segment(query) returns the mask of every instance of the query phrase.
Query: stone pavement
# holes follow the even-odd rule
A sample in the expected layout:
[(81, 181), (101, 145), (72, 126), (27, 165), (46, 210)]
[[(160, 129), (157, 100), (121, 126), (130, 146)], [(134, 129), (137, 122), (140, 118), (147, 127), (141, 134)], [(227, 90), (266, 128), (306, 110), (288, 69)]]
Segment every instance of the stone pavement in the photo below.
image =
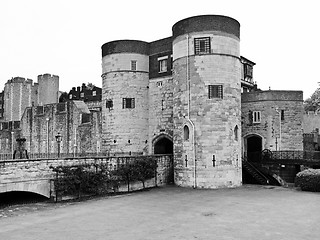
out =
[(228, 189), (210, 190), (181, 188), (172, 186), (161, 188), (157, 188), (146, 191), (111, 197), (98, 198), (82, 202), (63, 204), (52, 204), (48, 207), (0, 219), (0, 240), (21, 239), (25, 240), (76, 239), (131, 239), (247, 239), (286, 239), (295, 240), (320, 239), (320, 193), (311, 193), (278, 187), (246, 185), (235, 189)]

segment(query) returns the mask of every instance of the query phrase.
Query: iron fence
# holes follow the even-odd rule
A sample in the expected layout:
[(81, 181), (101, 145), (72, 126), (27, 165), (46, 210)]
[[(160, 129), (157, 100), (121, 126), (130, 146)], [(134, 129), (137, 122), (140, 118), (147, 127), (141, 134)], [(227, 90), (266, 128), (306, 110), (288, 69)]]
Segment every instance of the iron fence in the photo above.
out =
[(13, 153), (0, 153), (0, 160), (5, 161), (7, 161), (19, 159), (55, 159), (62, 158), (60, 159), (71, 158), (80, 158), (97, 157), (101, 157), (101, 158), (114, 156), (112, 157), (129, 156), (139, 156), (143, 155), (143, 152), (117, 152), (113, 153), (105, 152), (84, 152), (82, 153), (23, 153), (23, 155), (20, 155), (16, 153), (12, 154)]
[(320, 165), (320, 151), (301, 151), (297, 150), (297, 151), (292, 150), (278, 151), (263, 150), (262, 152), (253, 152), (245, 153), (245, 157), (251, 162), (262, 163), (269, 163), (290, 164), (311, 165), (315, 164), (316, 165)]

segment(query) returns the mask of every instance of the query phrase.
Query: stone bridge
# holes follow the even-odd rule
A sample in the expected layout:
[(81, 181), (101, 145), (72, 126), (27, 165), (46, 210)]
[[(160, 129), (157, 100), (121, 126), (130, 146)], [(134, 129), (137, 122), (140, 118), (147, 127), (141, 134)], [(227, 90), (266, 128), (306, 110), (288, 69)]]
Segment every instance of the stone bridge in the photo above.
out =
[[(124, 156), (122, 157), (82, 157), (76, 158), (42, 159), (20, 159), (0, 160), (0, 193), (15, 191), (22, 191), (35, 193), (49, 198), (54, 197), (54, 186), (53, 181), (55, 177), (55, 174), (50, 167), (63, 166), (68, 166), (88, 164), (97, 164), (101, 163), (106, 164), (114, 169), (117, 165), (125, 162), (129, 159), (133, 159), (139, 157), (149, 157), (147, 156)], [(158, 164), (156, 180), (157, 185), (163, 185), (167, 183), (168, 175), (172, 167), (172, 156), (168, 155), (151, 156), (156, 158)]]

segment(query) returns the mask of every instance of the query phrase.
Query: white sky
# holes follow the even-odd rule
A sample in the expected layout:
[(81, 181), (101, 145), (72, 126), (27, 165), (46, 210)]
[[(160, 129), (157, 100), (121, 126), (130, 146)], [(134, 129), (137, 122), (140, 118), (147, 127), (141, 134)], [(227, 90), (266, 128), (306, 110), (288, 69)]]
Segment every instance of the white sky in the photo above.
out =
[(60, 75), (60, 90), (68, 91), (74, 86), (79, 86), (83, 83), (91, 82), (100, 87), (102, 86), (101, 73), (101, 45), (110, 41), (122, 39), (133, 39), (145, 41), (152, 41), (171, 36), (173, 24), (182, 19), (196, 15), (211, 14), (224, 15), (234, 18), (241, 23), (241, 55), (255, 62), (254, 73), (254, 79), (262, 90), (270, 89), (275, 90), (304, 90), (304, 100), (315, 91), (320, 81), (320, 18), (319, 5), (316, 0), (299, 1), (295, 0), (217, 0), (162, 0), (158, 1), (146, 0), (92, 0), (88, 1), (76, 0), (0, 0), (0, 92), (4, 87), (6, 81), (17, 76), (33, 79), (36, 83), (38, 75), (46, 73)]

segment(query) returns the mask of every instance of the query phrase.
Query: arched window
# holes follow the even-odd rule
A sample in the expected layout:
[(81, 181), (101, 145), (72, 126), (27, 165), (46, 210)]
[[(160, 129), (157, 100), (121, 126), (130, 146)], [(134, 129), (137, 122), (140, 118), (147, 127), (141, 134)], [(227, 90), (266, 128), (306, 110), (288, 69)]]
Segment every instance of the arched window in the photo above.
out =
[(235, 141), (238, 141), (238, 126), (236, 125), (234, 129), (234, 137)]
[(184, 140), (187, 141), (189, 140), (189, 128), (186, 124), (184, 127)]

